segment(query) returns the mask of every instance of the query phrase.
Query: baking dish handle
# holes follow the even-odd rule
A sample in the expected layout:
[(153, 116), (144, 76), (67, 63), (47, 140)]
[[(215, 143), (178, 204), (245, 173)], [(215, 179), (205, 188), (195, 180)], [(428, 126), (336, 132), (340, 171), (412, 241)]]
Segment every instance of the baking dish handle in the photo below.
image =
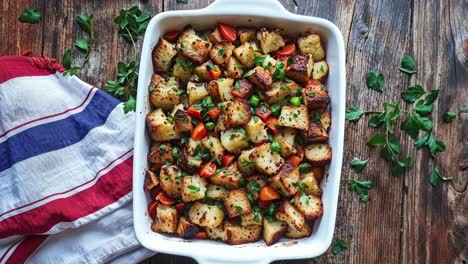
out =
[(199, 264), (217, 264), (221, 263), (226, 264), (239, 264), (243, 263), (256, 264), (267, 264), (271, 262), (270, 260), (258, 260), (238, 261), (230, 261), (225, 259), (219, 260), (221, 259), (209, 259), (201, 257), (195, 257), (195, 259), (198, 263)]
[(263, 14), (266, 12), (282, 13), (289, 14), (290, 12), (285, 9), (281, 3), (277, 0), (217, 0), (206, 8), (209, 9), (213, 8), (217, 10), (235, 10), (247, 8), (250, 10), (256, 9), (258, 14)]

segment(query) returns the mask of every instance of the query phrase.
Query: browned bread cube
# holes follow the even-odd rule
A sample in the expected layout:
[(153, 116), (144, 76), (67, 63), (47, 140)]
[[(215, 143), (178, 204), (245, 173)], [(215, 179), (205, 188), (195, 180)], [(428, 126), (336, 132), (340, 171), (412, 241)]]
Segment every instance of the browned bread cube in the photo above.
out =
[(223, 199), (228, 215), (231, 218), (241, 215), (247, 214), (252, 212), (252, 208), (250, 202), (244, 189), (237, 189), (229, 192), (227, 196)]
[(166, 79), (161, 76), (155, 73), (152, 77), (150, 85), (152, 87), (152, 91), (150, 93), (150, 100), (155, 108), (161, 108), (166, 111), (174, 109), (172, 108), (180, 103), (180, 90), (179, 82), (173, 77)]
[(189, 210), (189, 221), (200, 226), (212, 228), (219, 226), (222, 222), (224, 218), (224, 212), (218, 206), (205, 204), (195, 201)]
[(310, 109), (316, 109), (327, 108), (330, 102), (330, 98), (328, 94), (328, 89), (318, 81), (312, 80), (302, 91), (303, 101), (306, 106)]
[(281, 221), (274, 221), (276, 220), (271, 221), (271, 222), (264, 218), (263, 223), (263, 239), (264, 239), (267, 246), (273, 245), (274, 244), (278, 242), (279, 240), (287, 230), (288, 226), (285, 222)]
[(286, 222), (288, 226), (292, 226), (296, 228), (297, 230), (302, 231), (302, 230), (306, 224), (305, 219), (301, 212), (298, 210), (286, 200), (279, 206), (275, 214), (276, 219)]
[(226, 242), (231, 245), (235, 245), (254, 242), (259, 241), (261, 238), (262, 231), (262, 227), (258, 225), (252, 225), (244, 227), (235, 224), (229, 223), (224, 224), (224, 229), (226, 236)]
[(249, 81), (251, 82), (260, 88), (264, 90), (269, 90), (272, 83), (272, 80), (270, 72), (262, 67), (258, 66), (255, 67), (255, 68), (251, 70), (246, 74)]
[(187, 238), (191, 238), (195, 236), (199, 231), (199, 227), (196, 225), (190, 222), (184, 217), (180, 217), (179, 220), (176, 232), (180, 237)]
[(209, 53), (211, 49), (212, 45), (209, 41), (206, 41), (197, 35), (193, 28), (188, 27), (181, 33), (177, 42), (176, 48), (179, 53), (181, 53), (192, 61), (197, 64), (201, 64), (207, 60)]
[(153, 49), (152, 54), (154, 72), (157, 73), (167, 73), (170, 71), (172, 64), (173, 59), (177, 56), (177, 51), (174, 44), (171, 43), (162, 38), (160, 38), (155, 48)]
[(146, 190), (150, 190), (158, 185), (159, 185), (159, 181), (156, 174), (153, 172), (149, 170), (146, 170), (145, 180), (144, 183), (144, 187)]
[(310, 54), (302, 55), (299, 54), (292, 57), (291, 63), (287, 66), (285, 70), (285, 74), (288, 78), (292, 79), (297, 82), (302, 83), (303, 83), (308, 80), (311, 76), (312, 71), (314, 67), (314, 62)]
[(318, 197), (313, 195), (309, 195), (301, 192), (299, 192), (295, 195), (294, 200), (294, 205), (304, 216), (307, 221), (311, 221), (314, 220), (319, 217), (322, 216), (323, 212), (323, 208), (321, 198)]
[(332, 158), (332, 150), (330, 146), (331, 145), (318, 143), (316, 144), (311, 144), (307, 146), (306, 147), (304, 151), (305, 151), (305, 155), (306, 159), (310, 161), (314, 166), (323, 166), (329, 164)]
[(176, 232), (178, 223), (179, 216), (177, 210), (169, 205), (161, 204), (159, 204), (156, 209), (156, 216), (154, 221), (151, 227), (151, 229), (155, 232), (173, 233)]

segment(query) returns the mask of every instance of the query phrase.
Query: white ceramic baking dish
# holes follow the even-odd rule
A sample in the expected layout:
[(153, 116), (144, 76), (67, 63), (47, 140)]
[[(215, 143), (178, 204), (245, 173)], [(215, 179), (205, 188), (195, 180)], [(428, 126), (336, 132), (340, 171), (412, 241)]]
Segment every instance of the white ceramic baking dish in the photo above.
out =
[[(159, 252), (192, 257), (200, 263), (268, 263), (274, 260), (308, 258), (318, 256), (325, 252), (332, 242), (335, 224), (342, 160), (344, 132), (345, 100), (345, 53), (342, 33), (332, 22), (320, 18), (303, 16), (290, 13), (276, 0), (218, 0), (206, 8), (198, 10), (180, 11), (171, 11), (158, 14), (150, 22), (144, 40), (139, 74), (133, 172), (134, 216), (134, 225), (137, 238), (144, 247)], [(312, 237), (297, 240), (283, 239), (278, 243), (267, 248), (263, 241), (236, 246), (231, 246), (218, 241), (196, 240), (186, 240), (157, 233), (151, 231), (150, 227), (151, 221), (147, 214), (147, 205), (150, 200), (149, 195), (143, 190), (144, 174), (147, 164), (146, 158), (150, 142), (145, 127), (145, 116), (151, 109), (148, 98), (148, 87), (153, 70), (151, 53), (159, 38), (164, 32), (182, 29), (185, 25), (190, 24), (199, 29), (213, 28), (219, 22), (223, 22), (237, 26), (264, 26), (283, 29), (286, 34), (293, 36), (306, 31), (318, 33), (326, 46), (327, 60), (330, 70), (326, 85), (330, 89), (332, 116), (332, 123), (329, 142), (332, 147), (333, 156), (328, 175), (322, 183), (324, 212), (323, 217), (315, 222)]]

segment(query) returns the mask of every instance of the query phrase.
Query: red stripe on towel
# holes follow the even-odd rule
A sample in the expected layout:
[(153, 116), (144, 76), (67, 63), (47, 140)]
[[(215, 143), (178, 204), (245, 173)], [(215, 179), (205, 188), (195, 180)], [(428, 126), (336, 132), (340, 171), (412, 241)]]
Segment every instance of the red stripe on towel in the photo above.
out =
[(8, 218), (0, 222), (0, 239), (16, 235), (29, 235), (42, 234), (48, 231), (54, 226), (62, 222), (71, 222), (94, 213), (115, 202), (132, 191), (132, 174), (133, 156), (118, 165), (108, 172), (100, 177), (94, 185), (77, 193), (65, 198), (60, 198), (47, 203), (30, 210)]
[(54, 60), (46, 58), (36, 58), (20, 56), (5, 56), (0, 58), (0, 69), (5, 69), (0, 72), (0, 84), (14, 78), (20, 77), (31, 76), (44, 76), (54, 74), (59, 68), (57, 64)]
[(7, 258), (6, 264), (14, 264), (25, 263), (30, 256), (40, 247), (47, 238), (49, 236), (45, 235), (41, 235), (37, 236), (32, 236), (28, 237), (22, 241), (20, 243), (13, 252), (8, 259)]

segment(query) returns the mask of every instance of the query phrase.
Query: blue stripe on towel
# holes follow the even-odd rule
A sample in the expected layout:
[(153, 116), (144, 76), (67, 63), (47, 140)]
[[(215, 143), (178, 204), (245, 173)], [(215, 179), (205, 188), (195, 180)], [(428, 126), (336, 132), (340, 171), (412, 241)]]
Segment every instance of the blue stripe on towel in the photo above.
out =
[(12, 136), (4, 142), (0, 144), (0, 172), (12, 167), (14, 164), (37, 155), (64, 148), (80, 141), (93, 129), (104, 124), (112, 111), (120, 102), (116, 99), (102, 91), (98, 90), (84, 110), (80, 112), (63, 119), (33, 127)]

